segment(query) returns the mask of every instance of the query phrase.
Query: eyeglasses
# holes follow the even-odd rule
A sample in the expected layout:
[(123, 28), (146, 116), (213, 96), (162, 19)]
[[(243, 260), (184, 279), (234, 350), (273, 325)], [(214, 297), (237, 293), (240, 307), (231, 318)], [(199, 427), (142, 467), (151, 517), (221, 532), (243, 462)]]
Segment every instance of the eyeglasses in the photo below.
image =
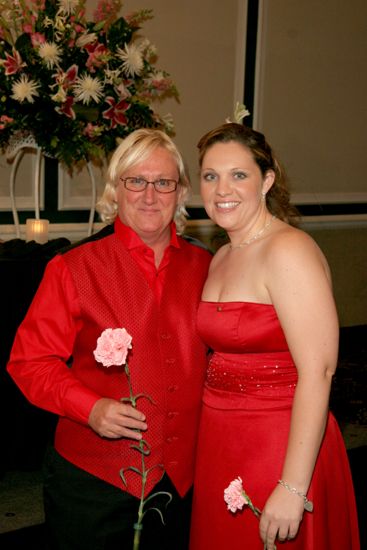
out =
[(141, 177), (129, 177), (125, 178), (119, 178), (124, 184), (125, 188), (131, 191), (136, 192), (142, 192), (147, 188), (148, 184), (152, 184), (157, 192), (162, 193), (171, 193), (175, 191), (177, 187), (178, 183), (176, 180), (170, 179), (161, 178), (157, 180), (153, 181), (148, 181)]

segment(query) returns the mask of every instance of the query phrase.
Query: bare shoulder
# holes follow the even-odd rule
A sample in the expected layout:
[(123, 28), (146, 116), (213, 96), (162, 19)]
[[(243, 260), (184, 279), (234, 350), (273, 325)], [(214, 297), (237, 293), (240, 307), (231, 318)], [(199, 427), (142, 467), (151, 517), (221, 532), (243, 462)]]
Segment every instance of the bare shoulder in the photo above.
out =
[(331, 275), (328, 263), (322, 251), (314, 239), (304, 231), (280, 222), (269, 240), (267, 244), (266, 263), (267, 271), (272, 280), (294, 281), (300, 283), (305, 279), (310, 280), (324, 278), (331, 284)]
[(279, 221), (277, 229), (267, 243), (267, 257), (273, 268), (280, 266), (284, 269), (288, 269), (292, 266), (302, 268), (307, 266), (308, 271), (312, 265), (318, 265), (329, 273), (329, 269), (327, 261), (322, 251), (314, 239), (303, 230), (291, 226)]

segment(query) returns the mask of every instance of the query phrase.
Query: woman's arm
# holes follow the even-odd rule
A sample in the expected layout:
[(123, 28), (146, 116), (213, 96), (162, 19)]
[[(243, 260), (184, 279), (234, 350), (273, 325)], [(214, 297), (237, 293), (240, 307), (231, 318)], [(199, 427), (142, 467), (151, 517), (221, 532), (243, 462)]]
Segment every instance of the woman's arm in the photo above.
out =
[[(290, 486), (305, 494), (308, 490), (325, 429), (326, 424), (331, 383), (337, 362), (339, 328), (336, 309), (333, 297), (328, 266), (320, 250), (311, 238), (300, 231), (292, 230), (275, 238), (269, 255), (267, 288), (273, 304), (276, 310), (298, 372), (298, 380), (293, 403), (290, 430), (287, 450), (282, 472), (282, 479)], [(263, 541), (267, 543), (268, 550), (272, 550), (276, 536), (281, 540), (296, 536), (304, 510), (304, 500), (298, 495), (289, 491), (283, 486), (277, 485), (269, 497), (264, 508), (260, 523), (260, 530)]]

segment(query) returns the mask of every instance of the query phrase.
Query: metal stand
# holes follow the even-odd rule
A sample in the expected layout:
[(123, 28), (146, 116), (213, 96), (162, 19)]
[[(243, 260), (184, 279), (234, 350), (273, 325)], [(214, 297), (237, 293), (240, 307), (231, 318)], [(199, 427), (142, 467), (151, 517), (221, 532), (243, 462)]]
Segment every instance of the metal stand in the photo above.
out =
[[(41, 167), (42, 157), (43, 153), (41, 147), (37, 145), (32, 135), (30, 135), (20, 139), (15, 138), (9, 147), (6, 156), (8, 160), (14, 159), (10, 177), (10, 196), (13, 219), (17, 238), (20, 238), (20, 229), (19, 218), (16, 206), (15, 197), (15, 180), (17, 169), (26, 149), (36, 150), (36, 163), (34, 181), (35, 219), (40, 220), (40, 189)], [(88, 236), (92, 235), (95, 211), (96, 197), (97, 196), (96, 183), (91, 162), (89, 160), (86, 164), (91, 183), (91, 204), (88, 225)]]

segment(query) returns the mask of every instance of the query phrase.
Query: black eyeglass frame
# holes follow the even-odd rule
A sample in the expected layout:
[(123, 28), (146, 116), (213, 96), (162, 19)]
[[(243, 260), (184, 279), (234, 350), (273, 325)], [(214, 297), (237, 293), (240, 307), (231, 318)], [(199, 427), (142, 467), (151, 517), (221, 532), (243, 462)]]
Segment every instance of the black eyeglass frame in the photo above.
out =
[[(120, 177), (119, 179), (124, 183), (124, 187), (129, 190), (133, 192), (137, 192), (137, 193), (145, 191), (148, 185), (151, 183), (156, 191), (162, 194), (168, 194), (176, 191), (179, 182), (173, 179), (169, 178), (161, 178), (156, 180), (150, 181), (144, 178), (140, 177), (128, 177), (124, 178)], [(146, 185), (140, 189), (133, 189), (127, 186), (128, 180), (137, 180), (144, 181)], [(156, 184), (158, 184), (163, 181), (168, 182), (174, 182), (175, 186), (174, 188), (168, 191), (163, 191), (160, 189), (158, 189)]]

